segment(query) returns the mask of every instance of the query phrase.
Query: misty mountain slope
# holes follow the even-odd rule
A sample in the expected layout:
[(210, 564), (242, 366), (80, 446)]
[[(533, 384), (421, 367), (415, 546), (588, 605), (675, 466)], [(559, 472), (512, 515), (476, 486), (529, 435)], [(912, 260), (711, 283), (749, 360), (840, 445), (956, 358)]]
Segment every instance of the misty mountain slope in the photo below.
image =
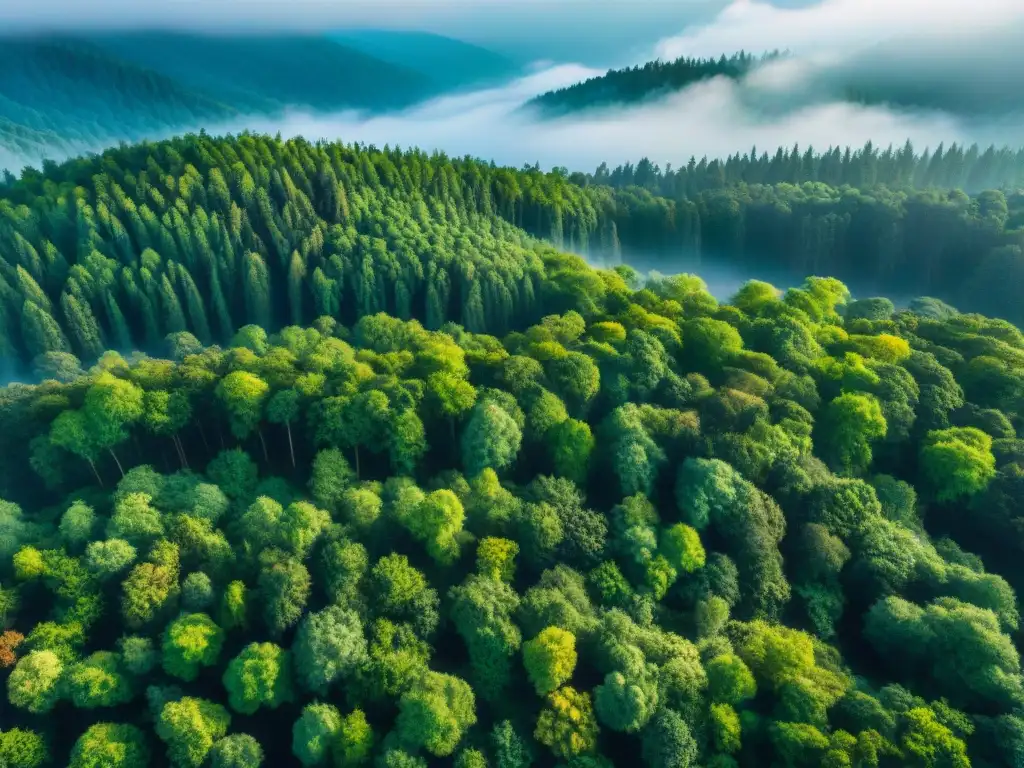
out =
[(450, 91), (483, 84), (492, 84), (514, 76), (521, 71), (521, 67), (508, 58), (485, 48), (445, 36), (416, 31), (404, 32), (385, 30), (346, 30), (330, 35), (331, 39), (341, 44), (392, 64), (414, 70), (428, 79), (440, 91)]
[(118, 59), (85, 42), (50, 39), (8, 39), (0, 48), (0, 145), (8, 149), (19, 148), (32, 154), (56, 146), (82, 146), (141, 135), (156, 130), (173, 130), (192, 125), (223, 121), (238, 114), (233, 108), (204, 94), (190, 89), (165, 76)]
[(133, 32), (90, 36), (94, 43), (119, 58), (160, 73), (226, 102), (243, 111), (272, 112), (287, 106), (297, 106), (317, 110), (335, 110), (349, 108), (373, 110), (406, 107), (426, 97), (432, 90), (427, 78), (411, 69), (393, 64), (323, 37), (298, 35), (208, 35), (168, 32)]
[(216, 36), (163, 32), (0, 38), (0, 167), (18, 168), (25, 163), (38, 164), (42, 159), (98, 150), (117, 142), (164, 137), (187, 130), (224, 128), (248, 117), (278, 116), (289, 107), (321, 112), (349, 109), (376, 112), (407, 107), (439, 92), (443, 87), (414, 70), (395, 65), (319, 36)]
[(526, 105), (548, 116), (562, 115), (597, 108), (633, 104), (683, 89), (695, 83), (722, 76), (736, 80), (746, 74), (760, 60), (742, 52), (728, 58), (711, 59), (681, 58), (670, 62), (652, 61), (640, 66), (609, 71), (604, 75), (592, 78), (561, 89), (550, 91), (534, 98)]

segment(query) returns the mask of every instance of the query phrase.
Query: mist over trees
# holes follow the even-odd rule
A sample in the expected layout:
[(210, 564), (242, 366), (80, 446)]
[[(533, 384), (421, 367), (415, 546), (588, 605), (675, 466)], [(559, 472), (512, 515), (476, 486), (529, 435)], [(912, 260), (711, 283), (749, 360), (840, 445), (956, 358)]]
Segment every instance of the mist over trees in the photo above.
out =
[(538, 110), (541, 114), (550, 117), (605, 107), (617, 107), (656, 98), (711, 78), (722, 76), (736, 81), (759, 63), (776, 59), (780, 54), (768, 54), (758, 58), (742, 52), (729, 57), (723, 55), (718, 59), (703, 59), (683, 57), (670, 62), (654, 61), (624, 69), (610, 70), (604, 75), (539, 95), (526, 103), (525, 108)]

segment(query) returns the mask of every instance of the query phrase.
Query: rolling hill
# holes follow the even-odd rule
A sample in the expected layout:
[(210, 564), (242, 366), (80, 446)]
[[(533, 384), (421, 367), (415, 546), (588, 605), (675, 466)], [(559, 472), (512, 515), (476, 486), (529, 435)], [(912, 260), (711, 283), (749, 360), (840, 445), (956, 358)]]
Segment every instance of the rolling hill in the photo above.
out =
[(324, 37), (295, 35), (261, 35), (215, 36), (169, 32), (94, 35), (91, 40), (106, 51), (124, 60), (171, 77), (187, 86), (228, 102), (240, 109), (271, 111), (289, 105), (318, 110), (353, 108), (379, 110), (405, 107), (429, 95), (432, 89), (427, 78), (408, 67), (389, 62)]
[(354, 109), (372, 113), (400, 109), (445, 92), (511, 76), (516, 70), (510, 62), (484, 49), (432, 34), (354, 32), (343, 41), (326, 36), (278, 35), (209, 35), (162, 31), (141, 31), (60, 36), (0, 38), (0, 169), (101, 149), (118, 142), (163, 137), (202, 127), (209, 130), (238, 129), (248, 117), (277, 115), (289, 108), (320, 112)]
[(10, 39), (0, 45), (0, 150), (30, 158), (45, 154), (95, 146), (154, 133), (171, 132), (185, 126), (222, 122), (237, 115), (235, 108), (208, 95), (190, 88), (162, 74), (119, 59), (87, 41), (48, 39)]

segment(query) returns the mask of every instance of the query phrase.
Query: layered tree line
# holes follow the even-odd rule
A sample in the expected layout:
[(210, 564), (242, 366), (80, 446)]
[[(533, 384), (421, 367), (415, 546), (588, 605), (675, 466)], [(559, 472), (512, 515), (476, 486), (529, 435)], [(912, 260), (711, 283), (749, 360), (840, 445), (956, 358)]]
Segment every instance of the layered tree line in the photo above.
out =
[(715, 77), (725, 77), (737, 81), (757, 64), (778, 57), (779, 53), (767, 54), (759, 59), (743, 51), (730, 57), (723, 55), (718, 59), (681, 57), (669, 62), (658, 60), (629, 68), (610, 70), (605, 74), (559, 89), (547, 92), (530, 100), (525, 107), (538, 110), (545, 116), (555, 116), (596, 108), (621, 106), (651, 99)]
[(592, 174), (573, 175), (573, 181), (582, 184), (593, 184), (618, 188), (641, 187), (659, 196), (678, 199), (742, 184), (763, 185), (823, 183), (831, 187), (873, 188), (880, 185), (902, 190), (961, 189), (977, 194), (991, 188), (1012, 192), (1024, 185), (1024, 148), (1018, 149), (940, 144), (934, 150), (926, 149), (920, 154), (909, 141), (901, 147), (879, 148), (870, 141), (861, 149), (834, 147), (819, 153), (812, 147), (779, 147), (772, 153), (754, 147), (746, 153), (738, 152), (722, 160), (693, 158), (684, 166), (662, 168), (648, 159), (610, 169), (604, 163)]
[[(807, 104), (828, 102), (886, 106), (904, 110), (926, 110), (944, 112), (967, 118), (1010, 116), (1020, 111), (1019, 89), (1007, 84), (995, 68), (975, 67), (972, 78), (957, 77), (953, 62), (959, 55), (950, 50), (948, 60), (925, 69), (909, 66), (914, 57), (942, 58), (919, 51), (911, 56), (902, 41), (891, 41), (825, 68), (797, 61), (806, 76), (800, 87), (801, 93), (793, 92), (788, 95), (805, 99)], [(705, 59), (684, 57), (671, 61), (654, 60), (638, 66), (615, 69), (569, 86), (546, 92), (530, 100), (529, 106), (541, 116), (551, 118), (598, 109), (614, 109), (661, 98), (712, 78), (741, 81), (757, 67), (790, 55), (776, 51), (756, 57), (742, 51), (731, 56)], [(998, 49), (1008, 50), (1009, 38), (998, 32), (990, 37), (992, 62), (999, 61)], [(760, 95), (772, 99), (778, 95), (764, 90)], [(754, 90), (763, 90), (761, 85), (750, 82)], [(956, 66), (971, 66), (964, 58)]]
[[(926, 299), (898, 312), (886, 298), (853, 299), (840, 281), (814, 277), (787, 292), (753, 281), (721, 305), (694, 275), (641, 279), (629, 267), (593, 270), (582, 259), (530, 241), (453, 201), (459, 185), (442, 164), (436, 195), (389, 221), (358, 213), (389, 197), (350, 183), (326, 218), (302, 213), (303, 185), (322, 185), (344, 156), (385, 179), (390, 155), (248, 139), (220, 144), (194, 138), (160, 150), (279, 152), (219, 185), (179, 182), (171, 224), (189, 204), (234, 226), (273, 255), (283, 251), (266, 217), (253, 224), (232, 195), (281, 196), (290, 239), (310, 220), (378, 221), (413, 238), (433, 209), (451, 223), (416, 255), (425, 272), (463, 237), (490, 242), (494, 274), (520, 261), (534, 299), (496, 316), (490, 293), (477, 315), (468, 280), (428, 322), (399, 316), (397, 268), (383, 297), (350, 284), (309, 324), (287, 322), (292, 305), (241, 292), (260, 313), (219, 345), (179, 326), (148, 353), (103, 352), (88, 370), (67, 350), (46, 350), (37, 364), (51, 378), (0, 392), (0, 677), (4, 690), (0, 759), (8, 768), (340, 766), (518, 768), (813, 766), (956, 768), (1019, 765), (1024, 758), (1024, 692), (1019, 643), (1024, 505), (1024, 335), (1015, 326)], [(95, 265), (117, 262), (134, 275), (131, 257), (103, 253), (99, 229), (68, 225), (96, 251), (68, 280), (91, 287)], [(44, 230), (60, 219), (60, 206), (27, 208), (14, 197), (8, 209)], [(68, 193), (105, 228), (116, 220), (77, 185)], [(110, 162), (102, 183), (115, 207), (129, 181)], [(238, 262), (263, 285), (258, 250)], [(214, 302), (210, 281), (181, 315)], [(66, 181), (37, 182), (57, 201)], [(41, 284), (32, 303), (52, 318)], [(281, 181), (254, 186), (260, 167)], [(324, 159), (322, 168), (303, 171), (302, 157)]]
[[(204, 343), (226, 344), (241, 325), (256, 323), (272, 332), (288, 324), (308, 325), (324, 314), (350, 325), (363, 315), (384, 311), (404, 319), (418, 319), (431, 331), (452, 320), (472, 331), (499, 334), (540, 317), (537, 301), (543, 256), (555, 247), (616, 261), (633, 253), (653, 257), (669, 273), (680, 256), (751, 260), (804, 274), (836, 272), (884, 284), (905, 295), (937, 295), (955, 305), (1023, 322), (1019, 291), (1024, 279), (1021, 251), (1024, 195), (995, 190), (972, 196), (942, 188), (914, 189), (867, 178), (864, 188), (802, 179), (794, 169), (826, 164), (826, 156), (778, 153), (781, 176), (702, 187), (707, 180), (742, 161), (690, 163), (685, 174), (638, 165), (631, 184), (555, 171), (501, 168), (478, 161), (409, 151), (244, 135), (219, 139), (195, 135), (164, 142), (131, 146), (26, 172), (0, 185), (0, 346), (5, 378), (30, 376), (46, 367), (49, 353), (69, 352), (90, 365), (104, 349), (158, 351), (165, 334), (188, 331)], [(891, 165), (871, 147), (839, 158), (844, 173)], [(926, 164), (909, 147), (896, 154), (910, 171)], [(670, 193), (659, 185), (681, 180), (695, 187)]]

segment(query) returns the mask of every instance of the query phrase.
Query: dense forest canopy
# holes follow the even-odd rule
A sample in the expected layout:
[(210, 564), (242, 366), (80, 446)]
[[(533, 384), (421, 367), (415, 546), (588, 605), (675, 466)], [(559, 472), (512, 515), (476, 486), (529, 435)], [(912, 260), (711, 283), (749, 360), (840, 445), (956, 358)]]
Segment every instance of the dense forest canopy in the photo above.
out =
[(227, 343), (240, 326), (254, 322), (269, 332), (329, 315), (349, 324), (375, 311), (420, 321), (431, 331), (452, 320), (474, 333), (502, 334), (547, 312), (538, 300), (544, 257), (559, 247), (615, 263), (631, 253), (653, 254), (661, 272), (672, 272), (679, 257), (698, 255), (777, 265), (804, 274), (855, 274), (886, 284), (893, 293), (937, 296), (955, 305), (1022, 322), (1024, 195), (993, 189), (974, 196), (930, 185), (955, 181), (952, 169), (976, 154), (969, 168), (987, 182), (1011, 171), (983, 171), (1007, 153), (950, 148), (919, 159), (910, 147), (881, 153), (869, 146), (857, 153), (778, 152), (772, 161), (693, 162), (683, 170), (661, 173), (648, 163), (592, 177), (527, 167), (520, 171), (437, 154), (245, 135), (220, 139), (197, 135), (110, 150), (99, 156), (44, 166), (0, 185), (0, 348), (7, 381), (46, 370), (47, 355), (70, 352), (89, 366), (105, 349), (158, 351), (166, 334), (187, 331), (204, 343)]
[[(884, 298), (853, 300), (839, 281), (816, 277), (785, 293), (756, 281), (720, 305), (694, 276), (654, 277), (643, 286), (627, 266), (604, 272), (522, 236), (518, 252), (501, 243), (509, 265), (520, 263), (534, 300), (502, 316), (492, 304), (431, 328), (383, 312), (372, 302), (273, 332), (249, 323), (219, 347), (178, 329), (154, 355), (107, 352), (86, 372), (67, 351), (43, 353), (50, 381), (6, 387), (0, 398), (3, 503), (0, 507), (0, 671), (7, 691), (0, 754), (8, 766), (426, 766), (450, 758), (456, 766), (611, 766), (640, 758), (646, 766), (996, 766), (1017, 764), (1024, 753), (1024, 691), (1017, 644), (1024, 465), (1024, 334), (1006, 322), (958, 313), (932, 299), (899, 313)], [(346, 206), (367, 205), (352, 187)]]
[[(731, 172), (775, 174), (712, 185), (728, 164), (694, 163), (681, 178), (649, 167), (629, 183), (403, 151), (245, 135), (220, 139), (195, 135), (30, 170), (0, 187), (0, 298), (6, 374), (40, 381), (0, 389), (0, 723), (0, 763), (9, 768), (419, 766), (603, 768), (640, 761), (649, 768), (1014, 766), (1024, 760), (1024, 699), (1017, 591), (1024, 586), (1024, 335), (1016, 326), (925, 297), (898, 311), (887, 298), (853, 297), (840, 280), (815, 276), (785, 291), (754, 280), (723, 304), (692, 274), (642, 276), (626, 265), (597, 270), (563, 248), (609, 255), (653, 245), (665, 254), (700, 247), (764, 254), (823, 272), (846, 261), (943, 286), (974, 279), (996, 254), (1008, 265), (986, 294), (993, 308), (1020, 261), (1020, 196), (913, 189), (912, 175), (935, 166), (909, 151), (883, 163), (872, 149), (846, 156), (782, 153), (782, 167), (734, 159)], [(849, 180), (880, 166), (903, 182), (858, 189)], [(835, 184), (795, 176), (831, 168)]]

